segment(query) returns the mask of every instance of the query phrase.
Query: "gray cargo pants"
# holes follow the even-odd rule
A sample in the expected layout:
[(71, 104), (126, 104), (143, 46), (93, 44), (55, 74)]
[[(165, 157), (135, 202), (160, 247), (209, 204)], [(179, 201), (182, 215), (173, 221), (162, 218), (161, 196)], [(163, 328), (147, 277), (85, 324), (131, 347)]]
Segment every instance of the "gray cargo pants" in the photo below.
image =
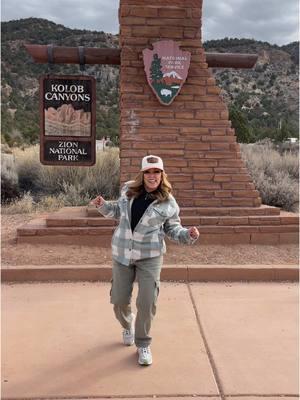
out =
[(135, 261), (132, 265), (126, 266), (113, 260), (113, 270), (112, 285), (110, 295), (110, 301), (114, 306), (114, 312), (116, 317), (124, 329), (129, 329), (130, 327), (132, 313), (131, 306), (131, 300), (134, 280), (136, 279), (138, 283), (138, 293), (136, 301), (137, 312), (135, 324), (135, 343), (137, 347), (145, 347), (150, 345), (152, 339), (149, 335), (152, 320), (156, 312), (156, 305), (159, 292), (160, 280), (160, 274), (163, 260), (162, 256)]

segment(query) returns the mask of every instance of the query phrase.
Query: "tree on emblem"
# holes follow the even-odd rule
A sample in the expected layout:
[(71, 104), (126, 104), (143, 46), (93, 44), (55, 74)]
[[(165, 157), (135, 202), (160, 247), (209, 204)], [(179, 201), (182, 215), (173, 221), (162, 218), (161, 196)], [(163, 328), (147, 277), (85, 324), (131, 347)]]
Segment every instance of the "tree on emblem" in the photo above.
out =
[(157, 53), (155, 53), (153, 57), (153, 58), (150, 69), (150, 74), (152, 82), (153, 83), (160, 83), (163, 78), (162, 68), (161, 63), (161, 58), (159, 58)]

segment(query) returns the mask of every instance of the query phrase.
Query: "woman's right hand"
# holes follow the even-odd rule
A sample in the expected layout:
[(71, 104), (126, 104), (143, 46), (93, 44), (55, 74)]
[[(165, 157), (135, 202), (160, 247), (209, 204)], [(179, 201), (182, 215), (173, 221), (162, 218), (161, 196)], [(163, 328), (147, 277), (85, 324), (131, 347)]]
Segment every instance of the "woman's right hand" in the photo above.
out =
[(98, 205), (98, 207), (103, 205), (105, 201), (105, 199), (100, 195), (98, 196), (94, 199), (90, 201), (90, 205), (95, 205), (97, 207)]

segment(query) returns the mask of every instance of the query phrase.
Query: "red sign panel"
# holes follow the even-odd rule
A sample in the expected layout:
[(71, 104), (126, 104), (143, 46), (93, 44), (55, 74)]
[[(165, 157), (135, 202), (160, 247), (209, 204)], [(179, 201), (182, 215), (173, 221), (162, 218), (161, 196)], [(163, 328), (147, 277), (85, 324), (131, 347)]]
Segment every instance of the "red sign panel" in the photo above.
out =
[(40, 158), (42, 164), (49, 165), (67, 165), (90, 166), (95, 163), (95, 142), (96, 112), (95, 79), (92, 77), (80, 76), (51, 76), (47, 75), (40, 79), (40, 102), (41, 124)]
[(153, 43), (153, 50), (145, 49), (143, 51), (144, 67), (148, 82), (153, 91), (162, 105), (169, 105), (179, 93), (187, 77), (190, 63), (191, 53), (187, 51), (181, 51), (178, 44), (171, 40), (158, 41), (160, 42)]

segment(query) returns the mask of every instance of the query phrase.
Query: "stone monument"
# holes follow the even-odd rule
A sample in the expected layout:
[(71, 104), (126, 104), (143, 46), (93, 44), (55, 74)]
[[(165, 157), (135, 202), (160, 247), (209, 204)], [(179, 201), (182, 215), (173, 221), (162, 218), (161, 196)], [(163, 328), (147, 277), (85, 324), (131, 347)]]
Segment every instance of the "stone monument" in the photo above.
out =
[[(120, 155), (121, 167), (120, 176), (121, 184), (134, 177), (139, 170), (142, 156), (153, 154), (163, 157), (166, 171), (173, 186), (175, 196), (181, 208), (181, 218), (184, 226), (198, 225), (201, 236), (199, 243), (244, 243), (261, 244), (298, 243), (298, 217), (291, 213), (281, 212), (279, 208), (262, 205), (261, 200), (241, 157), (240, 148), (230, 122), (227, 107), (221, 96), (209, 66), (250, 68), (256, 60), (256, 55), (217, 54), (205, 53), (201, 40), (202, 0), (120, 0), (119, 16), (120, 24), (120, 49), (85, 48), (83, 58), (77, 48), (55, 47), (50, 60), (55, 63), (79, 63), (96, 64), (120, 64)], [(71, 243), (109, 245), (117, 221), (101, 218), (95, 208), (77, 207), (67, 207), (47, 217), (45, 221), (35, 220), (18, 229), (18, 243)], [(155, 58), (156, 88), (145, 70), (143, 56), (167, 41), (173, 41), (175, 50), (188, 54), (189, 70), (182, 82), (177, 76), (180, 88), (173, 99), (163, 99), (160, 95), (171, 96), (170, 90), (159, 86), (167, 82), (160, 82), (159, 56)], [(49, 46), (31, 44), (26, 47), (36, 62), (49, 62)]]
[[(220, 207), (242, 206), (257, 207), (261, 205), (261, 200), (241, 157), (240, 148), (228, 117), (228, 109), (222, 98), (211, 71), (208, 67), (201, 39), (202, 0), (174, 0), (170, 1), (150, 0), (120, 0), (119, 18), (120, 22), (121, 69), (120, 74), (120, 107), (121, 111), (120, 132), (121, 183), (131, 179), (138, 170), (141, 158), (147, 154), (155, 154), (161, 156), (165, 163), (166, 171), (173, 186), (175, 196), (181, 206)], [(167, 107), (158, 102), (147, 82), (143, 62), (143, 50), (147, 48), (151, 49), (154, 42), (171, 39), (179, 45), (181, 50), (191, 52), (191, 60), (187, 79), (176, 99)]]

